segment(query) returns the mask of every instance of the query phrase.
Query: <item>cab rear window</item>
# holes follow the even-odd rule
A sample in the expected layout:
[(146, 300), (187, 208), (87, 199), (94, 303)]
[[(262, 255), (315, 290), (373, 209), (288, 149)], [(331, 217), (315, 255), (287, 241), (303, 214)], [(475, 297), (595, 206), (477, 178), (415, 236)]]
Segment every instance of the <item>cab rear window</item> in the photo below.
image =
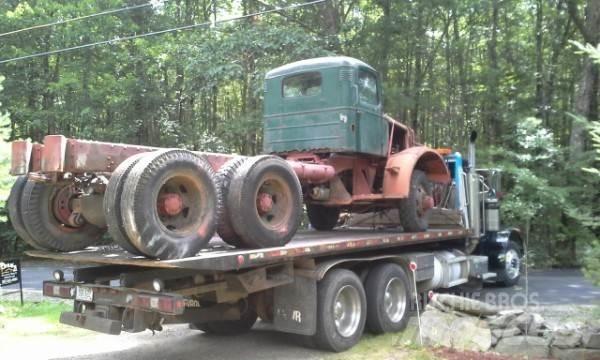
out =
[(283, 80), (282, 95), (286, 98), (309, 96), (320, 94), (321, 90), (322, 78), (320, 72), (309, 72), (287, 77)]

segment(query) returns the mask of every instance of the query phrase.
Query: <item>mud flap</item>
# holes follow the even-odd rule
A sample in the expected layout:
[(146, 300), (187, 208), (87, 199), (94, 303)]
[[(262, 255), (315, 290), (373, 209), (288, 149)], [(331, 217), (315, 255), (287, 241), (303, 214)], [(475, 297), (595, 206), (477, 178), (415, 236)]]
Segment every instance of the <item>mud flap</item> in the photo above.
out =
[(274, 326), (276, 330), (284, 332), (305, 335), (314, 335), (316, 331), (317, 291), (317, 282), (315, 279), (296, 275), (293, 283), (287, 285), (276, 287), (274, 291)]

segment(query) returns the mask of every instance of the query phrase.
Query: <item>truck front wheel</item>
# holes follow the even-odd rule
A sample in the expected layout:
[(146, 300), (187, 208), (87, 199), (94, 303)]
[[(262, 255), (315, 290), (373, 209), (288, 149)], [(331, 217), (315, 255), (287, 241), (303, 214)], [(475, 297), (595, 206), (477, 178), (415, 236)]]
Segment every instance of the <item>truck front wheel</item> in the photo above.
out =
[(509, 287), (517, 284), (520, 278), (521, 272), (521, 258), (522, 254), (520, 248), (515, 241), (509, 241), (506, 249), (503, 255), (504, 259), (503, 263), (504, 267), (497, 271), (497, 283), (502, 286)]
[(411, 232), (427, 231), (428, 227), (428, 212), (433, 206), (432, 188), (424, 171), (418, 170), (413, 170), (408, 198), (400, 200), (398, 210), (399, 208), (400, 221), (404, 231)]

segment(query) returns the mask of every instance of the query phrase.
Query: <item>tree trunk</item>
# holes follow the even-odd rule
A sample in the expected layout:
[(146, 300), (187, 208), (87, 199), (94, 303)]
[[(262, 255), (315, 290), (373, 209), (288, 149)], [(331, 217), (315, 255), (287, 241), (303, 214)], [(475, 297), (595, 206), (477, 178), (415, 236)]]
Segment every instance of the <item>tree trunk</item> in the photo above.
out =
[[(598, 67), (591, 59), (586, 58), (584, 67), (579, 84), (575, 106), (575, 112), (588, 120), (598, 120)], [(596, 47), (598, 45), (600, 37), (600, 1), (596, 0), (587, 0), (585, 15), (585, 22), (583, 22), (579, 14), (574, 0), (569, 0), (568, 5), (569, 13), (573, 21), (578, 28), (585, 42), (589, 43)], [(570, 157), (572, 161), (580, 158), (585, 149), (585, 133), (586, 123), (578, 121), (572, 121), (571, 132), (569, 141)]]

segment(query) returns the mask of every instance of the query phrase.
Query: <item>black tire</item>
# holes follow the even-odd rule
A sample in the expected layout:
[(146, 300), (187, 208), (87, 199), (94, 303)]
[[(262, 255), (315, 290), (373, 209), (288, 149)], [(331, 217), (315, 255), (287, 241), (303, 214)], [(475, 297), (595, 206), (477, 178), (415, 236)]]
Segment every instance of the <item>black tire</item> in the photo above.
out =
[(25, 186), (22, 195), (21, 201), (22, 219), (27, 231), (37, 243), (47, 245), (48, 250), (62, 251), (66, 252), (71, 251), (80, 250), (92, 245), (99, 244), (106, 229), (98, 227), (89, 223), (85, 223), (78, 227), (73, 227), (59, 222), (52, 212), (52, 201), (58, 188), (52, 184), (39, 183), (28, 181)]
[[(496, 283), (501, 286), (508, 287), (516, 285), (519, 282), (521, 274), (521, 265), (522, 251), (520, 247), (517, 243), (513, 241), (509, 241), (506, 248), (504, 253), (505, 261), (504, 263), (505, 267), (497, 271), (497, 279)], [(506, 263), (507, 257), (512, 253), (510, 258), (509, 263)], [(516, 271), (516, 275), (510, 271)]]
[[(220, 198), (215, 181), (215, 175), (209, 163), (202, 157), (186, 150), (164, 150), (150, 153), (142, 158), (134, 165), (125, 181), (122, 194), (121, 209), (123, 224), (131, 244), (142, 253), (149, 257), (163, 259), (176, 259), (195, 255), (208, 244), (216, 229), (218, 209), (220, 205)], [(161, 215), (158, 210), (158, 200), (161, 195), (175, 193), (183, 201), (180, 211), (174, 215)]]
[[(241, 238), (244, 246), (251, 248), (262, 248), (278, 246), (282, 246), (288, 243), (296, 232), (300, 224), (302, 213), (302, 192), (299, 180), (290, 165), (284, 160), (278, 157), (266, 155), (250, 158), (235, 172), (229, 188), (229, 192), (226, 200), (234, 230)], [(264, 195), (271, 199), (271, 207), (268, 211), (261, 215), (257, 206), (257, 197)]]
[(19, 237), (26, 243), (35, 249), (42, 250), (49, 250), (48, 246), (33, 239), (26, 229), (22, 219), (22, 214), (21, 199), (24, 188), (27, 182), (27, 176), (19, 176), (12, 187), (7, 202), (7, 208), (10, 221), (13, 228)]
[[(240, 237), (234, 230), (229, 210), (228, 211), (227, 201), (224, 200), (221, 207), (221, 212), (219, 215), (219, 220), (217, 230), (217, 232), (221, 239), (227, 243), (236, 247), (242, 247), (243, 244)], [(242, 164), (249, 159), (245, 157), (236, 157), (229, 160), (218, 170), (216, 177), (217, 186), (219, 186), (220, 192), (222, 199), (227, 199), (228, 194), (231, 181), (236, 171)]]
[(340, 213), (340, 209), (336, 207), (328, 207), (316, 204), (306, 204), (307, 211), (307, 215), (310, 223), (313, 228), (317, 230), (324, 231), (332, 230), (337, 224), (339, 217)]
[[(335, 269), (330, 271), (318, 284), (317, 295), (317, 331), (313, 338), (317, 347), (324, 350), (339, 352), (347, 350), (356, 344), (360, 339), (363, 333), (365, 327), (367, 307), (366, 300), (365, 291), (361, 282), (357, 275), (352, 271), (344, 269)], [(360, 313), (356, 315), (358, 318), (355, 330), (348, 334), (342, 334), (335, 325), (335, 311), (334, 309), (337, 295), (343, 289), (351, 291), (358, 295)]]
[(136, 255), (144, 255), (130, 243), (125, 229), (123, 225), (121, 211), (121, 202), (123, 189), (126, 178), (133, 167), (143, 157), (150, 153), (140, 153), (132, 156), (128, 158), (119, 165), (111, 175), (104, 195), (103, 204), (104, 213), (109, 233), (114, 242), (125, 250)]
[(428, 180), (426, 175), (423, 171), (414, 169), (411, 178), (410, 190), (408, 198), (400, 200), (398, 210), (399, 208), (400, 222), (405, 232), (415, 232), (426, 231), (428, 227), (427, 211), (423, 211), (419, 205), (419, 201), (423, 191), (427, 196), (432, 196), (432, 188), (431, 184)]
[[(410, 317), (410, 307), (412, 303), (412, 295), (409, 278), (405, 271), (398, 264), (388, 263), (376, 265), (369, 273), (365, 283), (365, 290), (367, 298), (367, 314), (366, 327), (370, 332), (378, 334), (389, 332), (395, 332), (403, 330), (406, 326)], [(386, 289), (388, 292), (391, 303), (386, 304)], [(390, 315), (386, 310), (386, 306), (393, 306), (389, 309), (394, 313)]]
[(223, 336), (230, 336), (242, 334), (248, 332), (254, 325), (258, 317), (256, 313), (251, 309), (248, 309), (241, 314), (241, 318), (238, 320), (218, 321), (194, 324), (195, 328), (203, 331), (208, 334)]

